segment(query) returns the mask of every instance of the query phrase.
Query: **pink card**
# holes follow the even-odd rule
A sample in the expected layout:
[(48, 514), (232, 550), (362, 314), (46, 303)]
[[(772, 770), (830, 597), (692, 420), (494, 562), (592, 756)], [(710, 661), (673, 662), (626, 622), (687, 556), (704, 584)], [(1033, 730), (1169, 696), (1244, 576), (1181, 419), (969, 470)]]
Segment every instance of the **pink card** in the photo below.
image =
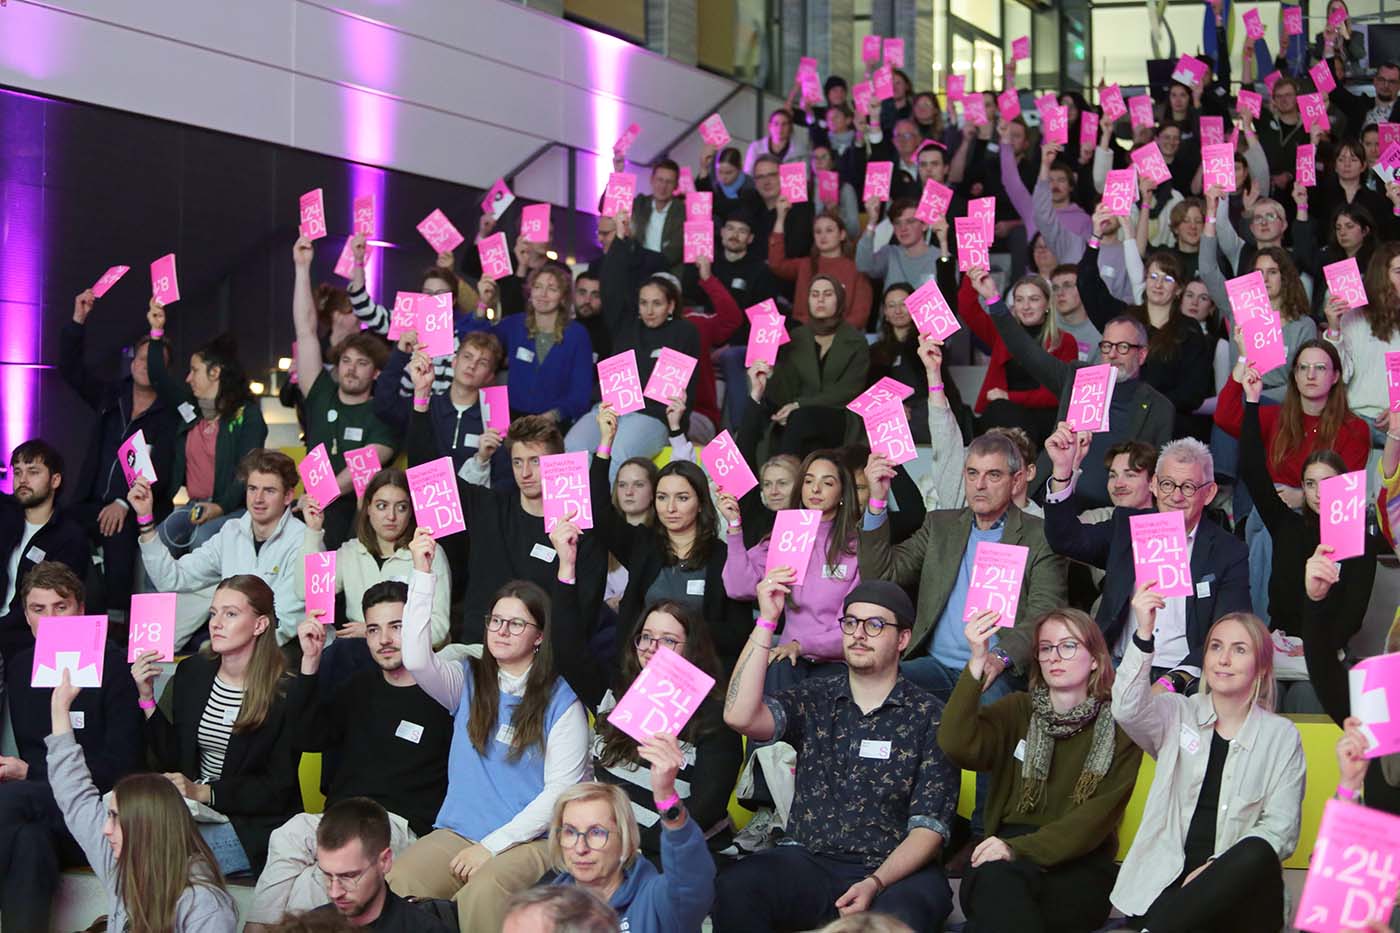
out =
[(905, 305), (920, 335), (932, 335), (937, 340), (944, 341), (961, 327), (941, 291), (935, 278), (931, 278), (905, 299)]
[(1327, 20), (1327, 26), (1332, 29), (1338, 29), (1348, 18), (1348, 14), (1347, 10), (1344, 6), (1340, 6), (1333, 9), (1328, 13)]
[(483, 423), (485, 428), (497, 430), (503, 437), (509, 429), (511, 417), (508, 390), (508, 386), (490, 386), (480, 390)]
[(1297, 96), (1298, 103), (1305, 131), (1310, 133), (1314, 127), (1319, 127), (1325, 131), (1331, 131), (1330, 119), (1328, 115), (1326, 98), (1320, 93), (1312, 93)]
[(1145, 127), (1155, 127), (1155, 118), (1153, 112), (1153, 105), (1151, 97), (1147, 95), (1139, 95), (1128, 99), (1128, 103), (1131, 125), (1134, 130)]
[(994, 239), (996, 203), (995, 195), (971, 200), (968, 204), (967, 217), (977, 221), (983, 232), (983, 238), (989, 245)]
[(905, 63), (904, 39), (900, 38), (885, 38), (882, 42), (884, 63), (893, 68), (903, 68)]
[(433, 295), (422, 295), (416, 300), (415, 317), (419, 346), (431, 357), (452, 356), (456, 347), (453, 326), (454, 297), (450, 292)]
[(977, 126), (986, 126), (988, 122), (983, 95), (974, 91), (962, 98), (962, 102), (967, 121), (971, 124)]
[(1241, 323), (1269, 313), (1271, 309), (1266, 286), (1261, 272), (1253, 271), (1226, 281), (1227, 294), (1235, 322)]
[(1117, 380), (1116, 369), (1108, 363), (1094, 366), (1082, 367), (1076, 371), (1070, 400), (1066, 412), (1066, 422), (1073, 431), (1103, 432), (1109, 429), (1111, 402)]
[(752, 366), (755, 362), (764, 361), (771, 365), (775, 364), (780, 347), (791, 339), (786, 329), (784, 316), (776, 308), (776, 304), (771, 299), (745, 310), (750, 322), (750, 328), (746, 351), (745, 368)]
[(350, 471), (352, 486), (358, 502), (362, 497), (372, 477), (382, 469), (380, 458), (377, 449), (371, 444), (364, 447), (348, 451), (345, 455), (346, 466)]
[(167, 306), (179, 300), (180, 296), (176, 266), (175, 254), (171, 253), (157, 260), (151, 264), (152, 295), (154, 299), (162, 305)]
[(435, 252), (440, 254), (453, 251), (465, 239), (440, 209), (434, 209), (416, 228)]
[(324, 510), (341, 495), (337, 479), (324, 443), (315, 446), (298, 465), (299, 473), (303, 481), (305, 492), (309, 495), (315, 497), (320, 508)]
[(504, 232), (499, 231), (477, 242), (482, 274), (498, 281), (513, 275), (513, 265)]
[(1189, 553), (1184, 525), (1184, 514), (1178, 510), (1130, 516), (1130, 529), (1136, 584), (1156, 580), (1155, 592), (1165, 597), (1193, 595)]
[(1294, 6), (1282, 5), (1284, 29), (1285, 35), (1291, 36), (1303, 34), (1302, 13), (1300, 6)]
[(1159, 185), (1171, 181), (1171, 174), (1159, 149), (1157, 143), (1153, 141), (1131, 152), (1131, 160), (1140, 173)]
[(891, 404), (902, 402), (913, 394), (913, 388), (886, 375), (847, 404), (847, 409), (863, 418), (867, 415)]
[(1013, 40), (1012, 45), (1012, 60), (1015, 62), (1029, 59), (1030, 55), (1030, 41), (1029, 36), (1023, 36)]
[(1099, 99), (1103, 114), (1103, 118), (1111, 123), (1116, 121), (1129, 112), (1124, 100), (1121, 89), (1117, 83), (1105, 86), (1100, 92)]
[(1365, 758), (1374, 758), (1400, 751), (1400, 653), (1390, 653), (1367, 658), (1355, 664), (1349, 673), (1349, 686), (1351, 714), (1362, 720), (1362, 731), (1368, 739)]
[(1329, 556), (1334, 562), (1361, 555), (1365, 552), (1367, 496), (1367, 480), (1365, 470), (1360, 470), (1323, 479), (1318, 485), (1321, 544), (1330, 546), (1334, 549)]
[(1017, 90), (1013, 88), (1008, 88), (998, 95), (997, 100), (999, 115), (1003, 121), (1010, 121), (1021, 115), (1022, 111)]
[(1178, 61), (1171, 76), (1172, 80), (1177, 81), (1193, 88), (1203, 88), (1208, 74), (1208, 68), (1204, 63), (1188, 55), (1183, 55)]
[(670, 403), (674, 397), (681, 397), (686, 394), (691, 376), (698, 362), (696, 358), (667, 347), (661, 349), (660, 354), (655, 363), (643, 393), (644, 397), (659, 402), (664, 405)]
[(1046, 142), (1053, 145), (1068, 145), (1068, 124), (1067, 107), (1056, 105), (1045, 107), (1043, 127)]
[(697, 191), (685, 197), (686, 215), (687, 221), (702, 221), (712, 223), (713, 215), (713, 192), (708, 192)]
[(130, 266), (118, 265), (108, 269), (91, 288), (96, 298), (102, 298), (129, 270)]
[(574, 524), (581, 530), (591, 529), (594, 523), (591, 507), (589, 480), (589, 453), (585, 451), (541, 456), (539, 464), (543, 494), (543, 515), (546, 533), (551, 532), (560, 520), (572, 515)]
[(1394, 412), (1400, 411), (1400, 351), (1388, 351), (1385, 358), (1389, 399), (1389, 411)]
[(708, 220), (688, 221), (683, 224), (683, 263), (695, 263), (700, 257), (714, 260), (714, 224)]
[(927, 179), (916, 212), (916, 217), (923, 222), (931, 224), (946, 216), (953, 194), (953, 190), (933, 179)]
[(1309, 69), (1309, 75), (1317, 91), (1323, 94), (1330, 93), (1336, 86), (1334, 75), (1327, 62), (1318, 62)]
[(1241, 88), (1237, 96), (1236, 107), (1238, 111), (1249, 114), (1253, 119), (1257, 120), (1261, 117), (1262, 107), (1262, 95), (1250, 90)]
[(883, 65), (873, 73), (871, 80), (872, 82), (874, 99), (882, 101), (893, 97), (893, 80), (892, 69), (887, 65)]
[(658, 647), (655, 653), (608, 716), (610, 723), (642, 744), (657, 732), (678, 736), (713, 688), (715, 680), (674, 651), (665, 647)]
[(1393, 172), (1396, 168), (1400, 168), (1400, 143), (1392, 143), (1388, 146), (1382, 147), (1380, 155), (1377, 162), (1378, 170), (1381, 168), (1387, 169)]
[(427, 528), (433, 537), (437, 539), (465, 530), (464, 512), (457, 487), (457, 480), (451, 456), (447, 456), (405, 470), (416, 520), (419, 527)]
[(323, 189), (317, 188), (302, 195), (299, 200), (299, 230), (300, 236), (315, 240), (327, 235), (323, 195)]
[(1202, 115), (1199, 119), (1200, 132), (1202, 145), (1216, 145), (1225, 142), (1223, 117), (1218, 116)]
[(807, 168), (805, 163), (783, 163), (780, 167), (780, 188), (781, 196), (785, 198), (792, 204), (803, 203), (808, 200), (807, 185)]
[(502, 178), (496, 181), (488, 191), (483, 201), (483, 210), (499, 220), (515, 199), (513, 194)]
[(882, 46), (881, 37), (877, 35), (866, 35), (862, 41), (862, 62), (873, 64), (880, 61), (882, 50)]
[(417, 315), (418, 301), (426, 296), (422, 293), (406, 292), (397, 292), (390, 318), (390, 324), (387, 337), (391, 342), (396, 342), (407, 331), (416, 331), (418, 324)]
[(1332, 263), (1323, 267), (1324, 275), (1330, 292), (1346, 301), (1349, 308), (1355, 309), (1366, 306), (1368, 302), (1361, 274), (1355, 257), (1349, 257), (1340, 261)]
[(1400, 817), (1355, 803), (1334, 799), (1326, 801), (1294, 922), (1296, 928), (1317, 933), (1339, 933), (1366, 929), (1371, 920), (1388, 929), (1395, 901), (1400, 866)]
[(725, 430), (716, 435), (701, 451), (701, 462), (707, 474), (720, 490), (740, 499), (759, 484), (751, 468), (738, 449), (729, 432)]
[(131, 595), (127, 663), (134, 663), (142, 652), (159, 651), (158, 661), (173, 661), (178, 596), (174, 593), (144, 593)]
[(645, 404), (634, 350), (627, 351), (599, 361), (597, 365), (602, 401), (610, 404), (619, 416), (641, 410)]
[(1306, 187), (1316, 186), (1316, 147), (1312, 144), (1299, 144), (1296, 153), (1295, 173), (1296, 181)]
[(820, 202), (829, 205), (834, 205), (839, 202), (840, 194), (840, 180), (839, 175), (836, 171), (822, 170), (816, 170), (817, 182), (817, 195)]
[(1272, 93), (1274, 86), (1283, 75), (1280, 71), (1275, 70), (1264, 76), (1262, 80), (1265, 85), (1267, 90)]
[(520, 238), (533, 243), (548, 244), (550, 236), (550, 223), (551, 205), (542, 203), (523, 206), (521, 214)]
[(1029, 549), (1025, 546), (1004, 544), (987, 541), (979, 541), (975, 551), (971, 578), (962, 621), (967, 621), (980, 612), (990, 610), (999, 612), (998, 626), (1014, 628)]
[(875, 200), (886, 201), (890, 200), (890, 188), (892, 179), (893, 163), (888, 161), (872, 161), (867, 163), (864, 185), (863, 201)]
[(906, 412), (902, 403), (892, 403), (865, 414), (863, 420), (872, 452), (883, 455), (896, 465), (915, 459), (917, 455)]
[(1255, 41), (1264, 37), (1266, 31), (1259, 12), (1257, 9), (1249, 9), (1244, 12), (1242, 17), (1246, 30), (1246, 36), (1251, 41)]
[(635, 196), (637, 180), (635, 174), (623, 172), (615, 172), (609, 174), (602, 206), (602, 216), (612, 217), (620, 213), (630, 214)]
[(954, 218), (956, 248), (958, 257), (958, 270), (965, 272), (971, 269), (990, 270), (989, 250), (984, 228), (979, 218), (970, 217)]
[(631, 123), (614, 145), (614, 152), (620, 155), (625, 155), (639, 136), (641, 131), (639, 124)]
[(156, 482), (158, 478), (154, 469), (150, 452), (151, 448), (145, 438), (143, 429), (138, 429), (119, 446), (117, 453), (117, 459), (129, 488), (138, 476), (143, 476), (151, 483)]
[(800, 509), (787, 509), (778, 511), (771, 533), (764, 574), (770, 573), (776, 568), (787, 566), (796, 571), (796, 578), (790, 586), (800, 586), (804, 583), (811, 556), (817, 539), (821, 515), (820, 511)]
[(1090, 111), (1085, 111), (1080, 113), (1080, 147), (1093, 147), (1097, 145), (1100, 126), (1100, 118), (1098, 114)]
[(716, 112), (700, 124), (699, 131), (703, 140), (716, 148), (720, 148), (728, 144), (731, 138), (720, 115)]
[(1213, 185), (1218, 186), (1222, 192), (1232, 192), (1236, 190), (1235, 153), (1234, 147), (1226, 142), (1202, 146), (1202, 158), (1203, 186), (1208, 189)]
[(1130, 216), (1137, 192), (1137, 171), (1133, 166), (1122, 169), (1112, 169), (1107, 172), (1104, 186), (1102, 201), (1111, 215), (1121, 217)]
[(362, 234), (368, 236), (374, 235), (375, 219), (375, 197), (372, 193), (353, 198), (353, 232), (358, 235)]
[(60, 685), (63, 670), (69, 671), (71, 685), (84, 688), (101, 687), (104, 664), (105, 644), (108, 621), (105, 615), (86, 615), (82, 616), (47, 616), (40, 618), (31, 673), (31, 687), (56, 687)]
[(1262, 374), (1269, 372), (1285, 364), (1287, 359), (1287, 350), (1283, 340), (1282, 330), (1276, 313), (1270, 311), (1248, 321), (1241, 322), (1240, 326), (1246, 346), (1246, 360)]
[(681, 166), (680, 171), (678, 189), (688, 199), (696, 193), (693, 171), (690, 166)]
[[(304, 554), (304, 594), (306, 619), (317, 618), (323, 624), (334, 624), (336, 620), (335, 606), (337, 553), (333, 551)], [(313, 612), (320, 610), (320, 617), (313, 616)]]
[(858, 115), (868, 116), (870, 112), (870, 104), (874, 97), (874, 91), (873, 84), (869, 81), (863, 81), (855, 84), (851, 90), (851, 94), (854, 112)]
[(354, 258), (353, 243), (351, 239), (347, 239), (344, 245), (334, 268), (334, 273), (339, 276), (348, 279), (353, 277), (354, 267)]
[(1379, 149), (1383, 152), (1392, 145), (1400, 144), (1400, 123), (1382, 123), (1378, 125), (1378, 143)]
[(956, 74), (949, 74), (946, 79), (945, 86), (945, 94), (950, 102), (960, 100), (965, 96), (966, 90), (966, 80), (965, 76)]

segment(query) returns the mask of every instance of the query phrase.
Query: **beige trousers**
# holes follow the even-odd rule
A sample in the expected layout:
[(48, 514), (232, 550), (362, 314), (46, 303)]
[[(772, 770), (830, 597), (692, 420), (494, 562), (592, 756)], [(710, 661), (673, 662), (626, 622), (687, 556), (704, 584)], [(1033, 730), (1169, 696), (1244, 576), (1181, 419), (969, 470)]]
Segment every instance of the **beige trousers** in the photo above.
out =
[(461, 933), (499, 932), (503, 924), (506, 903), (511, 895), (534, 886), (549, 869), (546, 841), (538, 840), (514, 846), (488, 860), (474, 875), (468, 885), (463, 885), (452, 873), (449, 866), (452, 859), (472, 842), (449, 830), (437, 829), (410, 846), (402, 855), (397, 857), (388, 878), (391, 889), (402, 897), (451, 898), (456, 902)]

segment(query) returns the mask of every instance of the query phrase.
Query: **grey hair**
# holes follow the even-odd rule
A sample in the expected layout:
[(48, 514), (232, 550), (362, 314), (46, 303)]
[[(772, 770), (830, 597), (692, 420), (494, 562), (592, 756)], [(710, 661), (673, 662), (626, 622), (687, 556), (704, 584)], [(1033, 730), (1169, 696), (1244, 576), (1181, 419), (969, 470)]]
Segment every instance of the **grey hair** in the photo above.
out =
[(973, 439), (966, 450), (966, 457), (970, 458), (974, 455), (984, 456), (998, 454), (1002, 455), (1006, 461), (1010, 472), (1014, 473), (1021, 472), (1025, 467), (1020, 451), (1014, 442), (1008, 437), (1003, 434), (996, 434), (988, 433)]
[(1182, 463), (1201, 467), (1207, 482), (1214, 482), (1213, 456), (1208, 446), (1194, 437), (1185, 437), (1172, 440), (1165, 444), (1159, 452), (1158, 461), (1159, 467), (1163, 460), (1170, 458)]
[(1149, 343), (1149, 333), (1145, 324), (1136, 318), (1129, 315), (1119, 315), (1108, 321), (1103, 329), (1105, 333), (1108, 327), (1117, 324), (1125, 325), (1133, 327), (1137, 334), (1137, 339), (1141, 346), (1146, 347)]
[(515, 894), (506, 902), (506, 916), (536, 906), (543, 906), (552, 924), (550, 928), (555, 933), (617, 933), (620, 921), (614, 909), (588, 890), (577, 885), (566, 884), (538, 885)]

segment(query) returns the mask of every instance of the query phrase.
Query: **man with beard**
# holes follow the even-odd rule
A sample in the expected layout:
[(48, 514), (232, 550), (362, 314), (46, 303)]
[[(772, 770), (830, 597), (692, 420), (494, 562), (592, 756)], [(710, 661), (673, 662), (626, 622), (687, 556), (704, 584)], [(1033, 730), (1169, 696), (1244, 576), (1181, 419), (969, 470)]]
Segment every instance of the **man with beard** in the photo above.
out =
[(1345, 81), (1338, 79), (1334, 88), (1329, 95), (1330, 101), (1347, 119), (1346, 133), (1359, 139), (1365, 126), (1397, 122), (1400, 112), (1397, 108), (1397, 97), (1400, 93), (1400, 65), (1393, 61), (1388, 61), (1379, 65), (1374, 80), (1375, 95), (1354, 92), (1347, 87)]
[(324, 443), (342, 494), (333, 504), (320, 503), (325, 513), (325, 548), (335, 550), (349, 535), (356, 509), (351, 473), (345, 462), (345, 453), (373, 444), (383, 465), (392, 461), (399, 434), (378, 418), (372, 398), (376, 378), (387, 361), (388, 351), (382, 340), (368, 333), (356, 333), (344, 339), (330, 351), (336, 366), (334, 379), (322, 366), (322, 352), (316, 329), (315, 307), (311, 289), (310, 266), (313, 250), (311, 241), (303, 236), (294, 245), (295, 280), (293, 298), (293, 316), (297, 335), (295, 367), (305, 398), (305, 445), (308, 451)]
[(10, 467), (14, 490), (11, 496), (0, 495), (0, 568), (0, 586), (4, 587), (3, 616), (0, 620), (0, 656), (7, 660), (17, 651), (33, 645), (33, 636), (25, 620), (25, 613), (19, 593), (20, 583), (34, 566), (45, 561), (54, 561), (72, 568), (80, 580), (85, 578), (90, 564), (86, 530), (57, 508), (56, 498), (63, 481), (63, 459), (57, 450), (40, 438), (21, 443), (12, 453)]
[(601, 285), (599, 275), (591, 269), (586, 269), (576, 277), (574, 284), (574, 318), (587, 330), (593, 350), (594, 363), (611, 355), (611, 338), (602, 315)]
[[(309, 618), (297, 628), (302, 650), (300, 673), (288, 691), (289, 714), (299, 725), (291, 740), (297, 752), (339, 752), (339, 764), (329, 784), (327, 803), (366, 797), (385, 808), (390, 826), (390, 847), (396, 854), (430, 831), (446, 790), (453, 717), (419, 687), (402, 663), (402, 616), (407, 597), (407, 584), (384, 580), (364, 592), (363, 603), (367, 646), (377, 668), (360, 672), (335, 691), (317, 677), (326, 637), (322, 624)], [(323, 816), (303, 812), (272, 832), (267, 863), (258, 881), (253, 906), (248, 915), (250, 933), (280, 920), (287, 911), (305, 911), (333, 901), (339, 909), (347, 897), (363, 907), (368, 891), (328, 892), (326, 875), (317, 867), (317, 831)]]

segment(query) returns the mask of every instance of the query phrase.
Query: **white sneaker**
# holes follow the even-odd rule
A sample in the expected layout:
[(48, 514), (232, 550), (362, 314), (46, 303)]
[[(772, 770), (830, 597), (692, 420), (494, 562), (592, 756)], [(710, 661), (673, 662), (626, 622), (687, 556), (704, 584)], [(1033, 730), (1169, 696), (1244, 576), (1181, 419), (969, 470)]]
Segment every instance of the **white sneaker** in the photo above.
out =
[(772, 809), (765, 808), (757, 811), (743, 830), (735, 835), (731, 846), (727, 847), (722, 854), (740, 857), (773, 847), (773, 835), (778, 829), (773, 825), (774, 813)]

